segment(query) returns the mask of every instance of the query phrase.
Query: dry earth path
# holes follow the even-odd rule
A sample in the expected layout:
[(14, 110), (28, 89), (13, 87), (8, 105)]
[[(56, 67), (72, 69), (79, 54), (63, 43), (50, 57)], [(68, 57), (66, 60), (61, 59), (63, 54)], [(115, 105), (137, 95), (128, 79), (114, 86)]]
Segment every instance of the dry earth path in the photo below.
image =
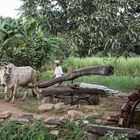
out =
[[(81, 105), (79, 109), (78, 107), (78, 110), (83, 111), (85, 111), (82, 113), (88, 114), (92, 114), (92, 113), (96, 115), (98, 114), (100, 118), (100, 116), (101, 116), (100, 120), (101, 119), (107, 118), (110, 115), (118, 114), (120, 108), (127, 99), (127, 94), (123, 95), (124, 94), (119, 94), (124, 96), (110, 96), (107, 98), (103, 98), (99, 104), (100, 105), (93, 106), (85, 105)], [(14, 104), (10, 102), (7, 102), (2, 99), (0, 101), (0, 112), (3, 111), (8, 111), (15, 115), (16, 116), (20, 116), (24, 114), (28, 114), (32, 115), (31, 114), (36, 118), (45, 118), (56, 117), (60, 117), (63, 115), (61, 114), (62, 115), (56, 114), (54, 113), (56, 112), (51, 113), (53, 112), (37, 113), (36, 112), (34, 113), (28, 112), (20, 109), (17, 104)], [(70, 109), (74, 109), (71, 107), (70, 105)], [(66, 111), (65, 114), (67, 113)], [(23, 102), (22, 100), (21, 102)], [(129, 96), (129, 93), (128, 94)]]
[(3, 111), (8, 111), (15, 115), (16, 116), (20, 116), (24, 114), (32, 115), (36, 118), (40, 119), (41, 118), (48, 118), (53, 116), (51, 114), (51, 116), (47, 113), (40, 113), (42, 114), (36, 113), (32, 113), (25, 111), (24, 111), (19, 108), (14, 104), (10, 102), (7, 102), (3, 100), (0, 100), (0, 112)]

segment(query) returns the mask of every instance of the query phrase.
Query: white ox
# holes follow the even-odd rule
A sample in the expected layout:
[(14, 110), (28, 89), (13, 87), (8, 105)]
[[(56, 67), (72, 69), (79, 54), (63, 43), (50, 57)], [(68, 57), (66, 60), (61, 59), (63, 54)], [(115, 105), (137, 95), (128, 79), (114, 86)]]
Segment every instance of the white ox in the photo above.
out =
[(12, 102), (14, 102), (16, 94), (16, 91), (19, 86), (20, 86), (26, 89), (26, 91), (23, 97), (24, 100), (25, 98), (28, 93), (28, 87), (29, 83), (33, 83), (32, 84), (34, 88), (34, 92), (37, 96), (39, 99), (39, 94), (36, 89), (37, 89), (35, 85), (37, 82), (37, 74), (36, 70), (35, 70), (31, 67), (29, 66), (17, 67), (13, 64), (10, 64), (4, 67), (0, 67), (0, 83), (4, 88), (5, 86), (4, 94), (5, 92), (5, 100), (8, 100), (7, 94), (7, 90), (10, 89), (12, 90), (12, 95), (11, 93), (9, 99), (12, 98)]

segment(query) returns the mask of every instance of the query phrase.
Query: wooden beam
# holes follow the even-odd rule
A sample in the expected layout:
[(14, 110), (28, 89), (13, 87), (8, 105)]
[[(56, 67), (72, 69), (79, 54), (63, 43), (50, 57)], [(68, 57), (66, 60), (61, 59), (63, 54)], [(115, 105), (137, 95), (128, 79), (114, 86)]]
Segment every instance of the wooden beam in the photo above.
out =
[(83, 94), (92, 95), (106, 95), (105, 91), (101, 89), (91, 88), (86, 88), (78, 87), (74, 88), (73, 86), (63, 85), (55, 85), (47, 88), (43, 88), (41, 92), (43, 92), (41, 93), (47, 96), (50, 95), (67, 95), (71, 94), (78, 95), (85, 95)]
[(100, 66), (96, 67), (92, 67), (81, 69), (76, 71), (72, 71), (74, 72), (68, 74), (68, 75), (60, 77), (50, 80), (50, 81), (38, 84), (36, 86), (40, 88), (46, 88), (50, 86), (57, 84), (55, 83), (59, 83), (61, 82), (73, 80), (81, 76), (94, 75), (105, 75), (105, 76), (113, 74), (113, 67), (111, 66)]
[(138, 138), (136, 137), (140, 136), (140, 131), (136, 130), (138, 129), (126, 128), (114, 127), (108, 126), (94, 125), (90, 124), (86, 126), (85, 129), (88, 133), (96, 134), (101, 136), (106, 134), (107, 133), (109, 132), (107, 131), (111, 131), (115, 133), (127, 134), (128, 138)]

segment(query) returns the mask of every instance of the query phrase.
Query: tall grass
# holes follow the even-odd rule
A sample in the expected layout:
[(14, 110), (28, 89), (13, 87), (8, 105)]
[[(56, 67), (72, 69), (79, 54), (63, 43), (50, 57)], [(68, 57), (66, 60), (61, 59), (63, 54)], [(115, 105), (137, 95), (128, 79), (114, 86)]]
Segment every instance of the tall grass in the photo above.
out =
[(15, 121), (6, 121), (2, 123), (0, 123), (0, 140), (56, 140), (56, 137), (51, 134), (50, 133), (50, 129), (45, 129), (47, 128), (42, 127), (42, 123), (41, 120), (35, 120), (33, 124), (29, 124), (21, 125), (17, 122)]
[(136, 85), (138, 85), (140, 82), (140, 57), (134, 57), (128, 58), (126, 59), (122, 57), (117, 59), (115, 58), (103, 57), (105, 58), (95, 57), (80, 58), (74, 57), (69, 57), (64, 63), (64, 67), (68, 68), (68, 70), (69, 72), (77, 69), (94, 66), (107, 65), (112, 65), (114, 68), (114, 75), (105, 77), (106, 76), (87, 76), (81, 77), (76, 80), (76, 82), (85, 82), (93, 84), (99, 84), (107, 86), (110, 88), (122, 91), (130, 91), (134, 89)]
[(140, 79), (139, 77), (123, 76), (117, 76), (113, 75), (111, 76), (87, 76), (81, 77), (75, 80), (74, 82), (78, 82), (79, 83), (84, 82), (92, 84), (96, 84), (103, 85), (115, 90), (123, 91), (127, 92), (125, 91), (130, 91), (134, 90), (134, 89), (136, 86), (137, 85), (140, 83)]
[[(129, 91), (134, 90), (135, 86), (139, 84), (140, 84), (140, 57), (126, 58), (128, 59), (122, 58), (122, 57), (118, 59), (114, 58), (104, 57), (105, 58), (95, 57), (79, 58), (75, 57), (71, 57), (64, 61), (62, 66), (65, 74), (74, 70), (87, 67), (105, 65), (112, 65), (114, 68), (114, 75), (110, 76), (87, 76), (81, 77), (75, 80), (75, 82), (84, 82), (94, 84), (99, 84), (104, 85), (110, 88), (122, 91)], [(41, 75), (41, 80), (43, 81), (47, 81), (52, 78), (53, 72), (54, 71), (49, 71), (47, 72), (42, 72)], [(53, 67), (52, 70), (54, 69)]]
[(115, 75), (122, 76), (140, 76), (140, 57), (126, 58), (128, 59), (122, 58), (123, 57), (117, 59), (115, 58), (104, 57), (104, 58), (95, 57), (79, 58), (75, 57), (71, 57), (67, 59), (64, 63), (64, 68), (68, 68), (68, 71), (72, 71), (78, 69), (86, 67), (94, 66), (107, 65), (111, 65), (113, 66), (115, 71)]

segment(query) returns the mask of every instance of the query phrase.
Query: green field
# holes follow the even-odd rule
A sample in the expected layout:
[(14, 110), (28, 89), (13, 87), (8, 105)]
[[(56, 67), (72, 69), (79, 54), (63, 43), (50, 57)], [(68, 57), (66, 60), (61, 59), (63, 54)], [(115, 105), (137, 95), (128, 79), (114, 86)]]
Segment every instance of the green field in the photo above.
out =
[(63, 66), (64, 64), (64, 69), (69, 68), (68, 71), (69, 71), (81, 68), (93, 66), (106, 65), (111, 65), (113, 66), (115, 71), (115, 75), (120, 76), (140, 76), (140, 57), (134, 57), (128, 58), (126, 59), (122, 57), (117, 59), (116, 58), (104, 57), (91, 57), (81, 58), (72, 57), (68, 58), (65, 62), (64, 60)]
[[(117, 59), (113, 58), (105, 58), (93, 57), (81, 58), (71, 57), (64, 61), (63, 62), (62, 66), (65, 73), (66, 74), (69, 72), (82, 68), (94, 66), (107, 65), (112, 65), (114, 68), (114, 74), (110, 76), (87, 76), (81, 77), (75, 80), (74, 82), (79, 82), (77, 83), (84, 82), (94, 84), (99, 84), (107, 86), (110, 88), (121, 91), (130, 91), (134, 90), (135, 86), (140, 84), (140, 57), (126, 58), (128, 59), (122, 58)], [(41, 81), (45, 81), (50, 80), (53, 74), (53, 71), (48, 70), (40, 73), (40, 79)], [(54, 69), (54, 67), (52, 65), (48, 68), (50, 69)]]

